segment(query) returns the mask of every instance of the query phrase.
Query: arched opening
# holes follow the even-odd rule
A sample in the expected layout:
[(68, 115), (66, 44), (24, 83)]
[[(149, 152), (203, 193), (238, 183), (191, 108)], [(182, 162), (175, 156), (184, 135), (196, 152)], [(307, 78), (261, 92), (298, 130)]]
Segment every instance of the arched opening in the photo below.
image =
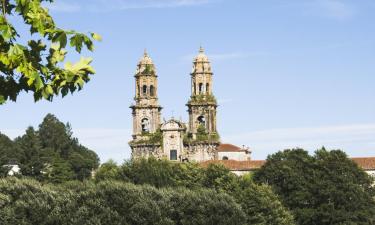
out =
[(196, 83), (194, 81), (193, 86), (193, 95), (197, 94), (196, 93)]
[(222, 160), (228, 160), (230, 159), (226, 156), (224, 156), (223, 155)]
[(206, 86), (206, 94), (210, 94), (209, 89), (209, 83), (207, 83)]
[(154, 96), (155, 94), (155, 89), (153, 85), (151, 85), (150, 88), (150, 96)]
[(198, 124), (203, 126), (204, 128), (205, 126), (205, 122), (206, 124), (205, 119), (205, 117), (204, 116), (200, 116), (196, 119), (198, 120)]
[(149, 120), (147, 118), (143, 118), (141, 121), (142, 132), (148, 132), (150, 131), (150, 127)]
[(142, 91), (143, 96), (146, 96), (147, 94), (147, 87), (148, 86), (144, 85), (143, 84)]
[(202, 94), (203, 92), (203, 83), (199, 83), (199, 94)]

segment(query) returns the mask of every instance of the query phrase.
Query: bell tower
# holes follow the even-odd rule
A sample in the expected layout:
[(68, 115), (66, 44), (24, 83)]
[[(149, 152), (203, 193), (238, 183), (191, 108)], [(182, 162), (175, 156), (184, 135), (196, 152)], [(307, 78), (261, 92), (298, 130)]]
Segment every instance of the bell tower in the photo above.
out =
[(133, 120), (133, 132), (132, 136), (135, 141), (144, 139), (149, 134), (155, 133), (160, 126), (161, 109), (162, 109), (158, 102), (158, 97), (157, 93), (158, 87), (156, 70), (153, 61), (145, 50), (144, 54), (137, 66), (135, 76), (135, 98), (134, 96), (135, 104), (131, 105)]
[(193, 63), (193, 68), (191, 74), (191, 95), (190, 99), (186, 105), (188, 106), (189, 118), (189, 135), (194, 139), (199, 139), (199, 136), (206, 135), (207, 138), (215, 136), (217, 140), (218, 138), (216, 124), (216, 115), (217, 103), (212, 91), (213, 89), (213, 81), (212, 79), (213, 75), (210, 63), (207, 56), (206, 56), (202, 47), (200, 47), (199, 54), (194, 58)]

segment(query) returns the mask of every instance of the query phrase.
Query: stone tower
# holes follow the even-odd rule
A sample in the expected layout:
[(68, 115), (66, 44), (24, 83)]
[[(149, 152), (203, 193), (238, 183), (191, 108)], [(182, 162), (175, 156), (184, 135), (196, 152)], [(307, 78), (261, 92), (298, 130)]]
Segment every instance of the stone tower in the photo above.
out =
[(144, 54), (137, 66), (135, 77), (135, 104), (131, 105), (133, 120), (133, 142), (140, 142), (147, 139), (150, 135), (156, 133), (160, 127), (161, 107), (158, 102), (158, 97), (157, 93), (158, 87), (156, 70), (152, 60), (149, 56), (145, 50)]
[[(189, 122), (188, 131), (191, 138), (197, 140), (202, 139), (206, 139), (211, 137), (218, 140), (217, 130), (216, 125), (216, 115), (217, 103), (212, 91), (213, 85), (212, 74), (211, 66), (207, 56), (206, 56), (202, 47), (201, 47), (198, 55), (194, 59), (193, 64), (193, 68), (191, 74), (191, 97), (187, 104), (188, 108), (189, 116)], [(207, 138), (201, 138), (203, 134)]]

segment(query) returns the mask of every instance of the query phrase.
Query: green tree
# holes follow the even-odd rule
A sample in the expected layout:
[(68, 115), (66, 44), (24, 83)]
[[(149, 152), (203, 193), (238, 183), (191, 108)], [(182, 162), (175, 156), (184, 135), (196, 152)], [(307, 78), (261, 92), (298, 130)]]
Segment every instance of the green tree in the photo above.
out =
[[(175, 207), (175, 213), (171, 216), (179, 219), (173, 219), (173, 221), (184, 221), (180, 224), (200, 224), (205, 218), (191, 218), (190, 214), (183, 211), (179, 211), (182, 206), (189, 208), (188, 212), (201, 209), (201, 205), (196, 206), (196, 201), (188, 201), (191, 199), (197, 198), (190, 192), (186, 194), (184, 188), (187, 188), (195, 193), (200, 193), (202, 189), (208, 189), (217, 193), (227, 194), (233, 198), (237, 204), (241, 206), (243, 212), (245, 213), (242, 222), (246, 224), (274, 224), (289, 225), (294, 224), (293, 218), (289, 210), (284, 207), (268, 185), (255, 185), (249, 176), (239, 177), (232, 173), (222, 165), (210, 165), (206, 168), (202, 168), (199, 164), (191, 163), (175, 163), (165, 160), (158, 160), (153, 157), (148, 159), (141, 159), (127, 162), (119, 167), (115, 163), (111, 162), (102, 166), (97, 172), (96, 177), (96, 181), (115, 179), (121, 181), (131, 182), (137, 184), (148, 184), (160, 188), (172, 188), (180, 193), (184, 193), (184, 197), (179, 199), (180, 196), (171, 196), (170, 200)], [(222, 221), (231, 224), (226, 218), (221, 218)], [(212, 197), (206, 197), (203, 199), (209, 199)], [(224, 201), (233, 201), (229, 199)], [(208, 215), (208, 209), (205, 215)], [(223, 209), (227, 206), (223, 205)]]
[(244, 176), (240, 178), (239, 187), (235, 191), (231, 192), (231, 196), (235, 198), (236, 200), (241, 206), (246, 215), (246, 224), (261, 225), (261, 224), (276, 225), (290, 225), (295, 224), (294, 219), (291, 212), (287, 208), (283, 206), (278, 197), (272, 190), (270, 186), (264, 184), (260, 185), (255, 184), (252, 180), (248, 175), (244, 175)]
[(26, 176), (31, 176), (40, 179), (42, 175), (41, 172), (44, 168), (46, 162), (42, 159), (41, 154), (41, 142), (37, 133), (32, 126), (26, 129), (26, 134), (16, 139), (15, 142), (22, 151), (22, 155), (20, 159), (21, 169), (21, 173)]
[(233, 198), (223, 193), (218, 193), (212, 190), (188, 190), (184, 188), (166, 189), (159, 189), (146, 185), (135, 185), (130, 183), (107, 181), (98, 183), (86, 182), (80, 182), (66, 183), (62, 185), (41, 184), (33, 180), (25, 179), (8, 178), (0, 180), (0, 224), (5, 225), (21, 224), (26, 225), (43, 225), (62, 224), (77, 225), (81, 224), (138, 225), (156, 224), (165, 225), (181, 224), (188, 225), (202, 225), (211, 224), (224, 225), (228, 224), (239, 225), (245, 224), (244, 219), (245, 215), (240, 206), (235, 202)]
[[(55, 95), (61, 94), (63, 97), (68, 94), (82, 89), (84, 83), (90, 81), (90, 75), (96, 73), (90, 65), (92, 59), (82, 57), (77, 63), (66, 62), (64, 66), (61, 66), (66, 60), (68, 42), (74, 48), (77, 53), (81, 53), (84, 44), (91, 52), (94, 48), (92, 39), (101, 40), (100, 36), (94, 33), (90, 33), (89, 35), (71, 30), (63, 30), (57, 26), (46, 8), (42, 7), (41, 2), (51, 2), (54, 0), (0, 0), (1, 13), (0, 14), (0, 105), (8, 100), (16, 101), (18, 94), (23, 91), (29, 92), (33, 92), (35, 101), (39, 100), (43, 98), (51, 101)], [(30, 31), (30, 37), (20, 37), (16, 27), (11, 22), (18, 18), (22, 20), (24, 24), (28, 26)], [(27, 39), (27, 44), (22, 44)]]
[(99, 159), (97, 154), (79, 143), (78, 139), (74, 138), (69, 124), (65, 124), (60, 121), (52, 114), (48, 114), (39, 126), (39, 130), (34, 130), (31, 126), (26, 130), (26, 134), (20, 137), (16, 138), (14, 142), (4, 135), (0, 134), (0, 173), (4, 177), (7, 173), (7, 168), (1, 166), (12, 162), (17, 163), (21, 167), (21, 171), (24, 176), (30, 176), (39, 180), (43, 180), (55, 182), (62, 182), (74, 179), (83, 180), (91, 177), (92, 171), (99, 166)]
[[(67, 171), (68, 175), (72, 170), (74, 174), (73, 178), (81, 180), (91, 177), (91, 171), (99, 166), (99, 159), (96, 153), (79, 144), (78, 139), (73, 138), (71, 128), (69, 124), (65, 124), (60, 121), (52, 114), (48, 114), (43, 121), (39, 126), (38, 134), (41, 141), (43, 157), (47, 159), (51, 164), (56, 162), (56, 158), (58, 162), (62, 160), (68, 163), (69, 171)], [(57, 167), (60, 168), (68, 168), (64, 166), (65, 167)]]
[(1, 133), (0, 134), (0, 176), (6, 176), (9, 170), (9, 168), (3, 166), (10, 163), (17, 163), (19, 162), (22, 155), (21, 151), (20, 150), (9, 137)]
[(254, 178), (256, 182), (269, 184), (282, 199), (282, 201), (287, 207), (291, 209), (298, 224), (371, 224), (375, 223), (375, 208), (373, 180), (360, 168), (353, 161), (348, 158), (344, 152), (338, 150), (330, 151), (323, 149), (317, 151), (314, 156), (310, 156), (307, 152), (301, 149), (294, 149), (276, 153), (268, 157), (266, 163), (260, 170), (255, 173)]
[(112, 160), (110, 160), (100, 165), (100, 166), (96, 172), (95, 175), (95, 177), (97, 181), (110, 180), (114, 180), (119, 178), (119, 168), (116, 163)]

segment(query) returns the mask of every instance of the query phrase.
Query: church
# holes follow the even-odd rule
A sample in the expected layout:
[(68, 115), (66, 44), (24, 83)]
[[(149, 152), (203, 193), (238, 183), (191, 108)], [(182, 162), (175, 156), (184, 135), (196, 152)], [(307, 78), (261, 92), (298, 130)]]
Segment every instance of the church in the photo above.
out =
[[(185, 123), (174, 118), (161, 122), (161, 116), (162, 106), (159, 105), (158, 98), (158, 78), (155, 66), (152, 60), (146, 51), (137, 66), (135, 76), (135, 91), (134, 104), (129, 107), (132, 109), (133, 125), (133, 130), (132, 139), (129, 143), (132, 150), (132, 159), (154, 157), (160, 159), (166, 159), (179, 162), (197, 162), (204, 166), (211, 164), (221, 164), (237, 175), (242, 175), (260, 168), (265, 162), (265, 160), (251, 160), (249, 148), (241, 147), (230, 144), (224, 144), (220, 142), (220, 137), (217, 130), (216, 117), (218, 105), (213, 92), (213, 72), (208, 58), (201, 47), (198, 54), (193, 60), (192, 72), (190, 73), (191, 79), (191, 95), (186, 104), (189, 117), (189, 121)], [(375, 157), (366, 157), (364, 158), (352, 158), (352, 160), (365, 170), (370, 175), (375, 176)]]
[(186, 104), (189, 117), (189, 121), (185, 123), (174, 118), (161, 122), (161, 116), (162, 106), (159, 105), (158, 98), (158, 77), (154, 63), (146, 51), (137, 66), (135, 76), (135, 91), (134, 104), (129, 107), (132, 109), (133, 125), (133, 130), (132, 139), (129, 143), (132, 150), (132, 159), (142, 157), (146, 158), (151, 156), (160, 159), (164, 158), (169, 160), (185, 162), (189, 161), (202, 162), (212, 160), (240, 160), (238, 161), (250, 160), (250, 152), (248, 148), (242, 148), (229, 144), (221, 144), (219, 134), (217, 130), (217, 121), (216, 117), (218, 105), (213, 92), (213, 72), (208, 58), (201, 47), (198, 54), (193, 60), (192, 72), (190, 73), (191, 79), (191, 95)]

